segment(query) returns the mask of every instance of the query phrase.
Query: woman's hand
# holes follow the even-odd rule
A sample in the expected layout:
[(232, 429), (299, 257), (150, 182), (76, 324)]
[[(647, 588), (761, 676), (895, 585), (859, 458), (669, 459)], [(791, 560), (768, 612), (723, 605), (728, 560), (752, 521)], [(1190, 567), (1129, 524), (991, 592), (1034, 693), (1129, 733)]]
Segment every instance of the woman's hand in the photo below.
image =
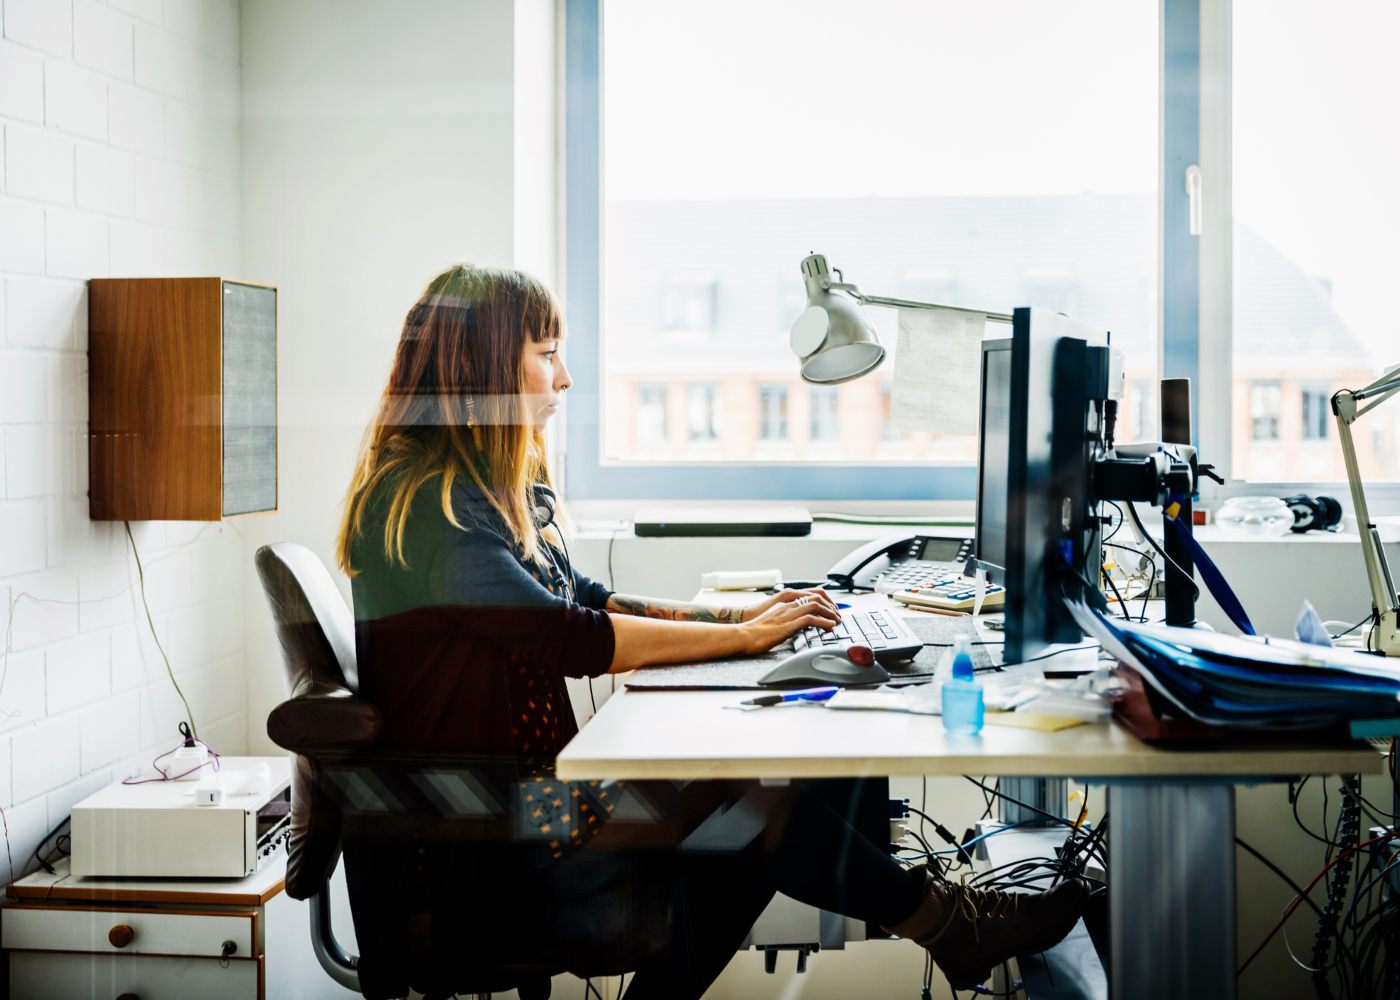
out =
[(808, 604), (814, 602), (839, 615), (836, 603), (826, 590), (819, 588), (811, 589), (794, 589), (782, 590), (763, 602), (744, 609), (740, 621), (745, 622), (753, 620), (773, 608), (786, 603), (791, 603), (806, 599)]
[(766, 652), (804, 628), (812, 625), (827, 631), (840, 622), (840, 615), (829, 595), (821, 594), (822, 600), (816, 595), (820, 592), (785, 591), (776, 596), (780, 598), (787, 594), (796, 595), (783, 600), (766, 601), (756, 616), (738, 626), (744, 632), (743, 652), (750, 655)]

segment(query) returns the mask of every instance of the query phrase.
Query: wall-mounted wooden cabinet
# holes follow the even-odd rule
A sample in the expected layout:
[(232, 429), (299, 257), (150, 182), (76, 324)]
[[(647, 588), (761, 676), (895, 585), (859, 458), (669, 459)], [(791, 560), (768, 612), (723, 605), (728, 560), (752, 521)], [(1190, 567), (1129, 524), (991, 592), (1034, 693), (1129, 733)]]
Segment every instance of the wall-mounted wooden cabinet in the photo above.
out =
[(152, 278), (148, 279), (95, 279), (89, 282), (90, 515), (93, 520), (216, 520), (233, 515), (277, 509), (277, 289), (219, 278)]

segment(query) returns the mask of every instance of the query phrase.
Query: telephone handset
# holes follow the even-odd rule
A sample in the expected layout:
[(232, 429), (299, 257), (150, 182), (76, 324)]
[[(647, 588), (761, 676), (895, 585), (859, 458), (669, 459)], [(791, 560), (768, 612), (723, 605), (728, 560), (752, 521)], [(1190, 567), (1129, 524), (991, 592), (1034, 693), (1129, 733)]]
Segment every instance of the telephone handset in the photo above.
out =
[(902, 589), (909, 584), (902, 582), (906, 577), (944, 575), (961, 571), (962, 566), (972, 555), (973, 542), (972, 538), (913, 535), (899, 535), (873, 541), (859, 548), (832, 566), (827, 575), (831, 586), (841, 590), (876, 589), (893, 591)]

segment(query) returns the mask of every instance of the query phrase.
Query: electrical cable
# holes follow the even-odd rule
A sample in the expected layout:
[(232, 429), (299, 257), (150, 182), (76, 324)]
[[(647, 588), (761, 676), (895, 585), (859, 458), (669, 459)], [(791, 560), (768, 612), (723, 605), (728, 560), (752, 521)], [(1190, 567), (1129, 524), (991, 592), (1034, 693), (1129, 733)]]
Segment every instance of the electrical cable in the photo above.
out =
[[(71, 815), (63, 818), (36, 846), (33, 852), (32, 857), (45, 872), (51, 875), (55, 873), (55, 869), (42, 853), (45, 844), (58, 835), (64, 826), (70, 824)], [(54, 846), (58, 847), (57, 840)]]
[(1235, 840), (1236, 845), (1251, 855), (1294, 891), (1296, 897), (1301, 898), (1314, 912), (1321, 919), (1322, 911), (1294, 880), (1256, 849), (1237, 836)]
[[(966, 849), (1000, 833), (1019, 827), (1029, 825), (1035, 821), (1029, 820), (1024, 820), (1016, 823), (1001, 826), (974, 837), (966, 841), (960, 842), (949, 833), (942, 839), (953, 844), (951, 848), (926, 851), (921, 854), (928, 856), (938, 856), (952, 854), (961, 856), (966, 855), (967, 859), (965, 863), (971, 864), (971, 856)], [(910, 855), (901, 855), (906, 860), (912, 859)]]
[[(1374, 609), (1362, 619), (1342, 632), (1329, 635), (1329, 639), (1336, 640), (1342, 638), (1364, 625), (1368, 624), (1374, 620), (1375, 614)], [(1324, 623), (1324, 626), (1329, 623)]]
[(619, 521), (615, 523), (609, 538), (607, 553), (608, 587), (609, 591), (616, 591), (613, 564), (613, 555), (615, 543), (619, 533), (627, 522)]
[(1194, 594), (1193, 600), (1198, 600), (1200, 596), (1200, 590), (1191, 575), (1187, 573), (1167, 554), (1165, 550), (1147, 530), (1136, 511), (1134, 502), (1126, 501), (1126, 509), (1139, 533), (1150, 546), (1165, 560), (1165, 564), (1174, 568), (1192, 587)]
[[(1321, 1000), (1333, 1000), (1327, 974), (1332, 942), (1339, 934), (1338, 919), (1345, 902), (1352, 870), (1351, 860), (1359, 839), (1360, 803), (1350, 794), (1344, 796), (1338, 821), (1339, 843), (1343, 849), (1328, 880), (1325, 907), (1317, 923), (1311, 960), (1314, 987)], [(1359, 792), (1360, 775), (1344, 775), (1341, 779), (1342, 792)]]
[(145, 590), (144, 571), (139, 552), (136, 545), (129, 521), (124, 521), (125, 531), (137, 566), (140, 596), (151, 635), (164, 662), (171, 683), (184, 706), (187, 719), (192, 733), (197, 737), (198, 733), (193, 714), (187, 700), (176, 679), (168, 657), (157, 633)]
[(1126, 620), (1131, 621), (1124, 598), (1118, 589), (1109, 572), (1106, 567), (1101, 567), (1101, 574), (1102, 578), (1109, 586), (1119, 606), (1122, 617)]
[(1391, 832), (1366, 840), (1349, 849), (1345, 850), (1325, 865), (1303, 889), (1303, 894), (1294, 898), (1278, 922), (1274, 925), (1255, 949), (1237, 969), (1237, 976), (1242, 974), (1270, 941), (1302, 902), (1302, 898), (1338, 864), (1345, 857), (1349, 857), (1362, 849), (1377, 843), (1389, 841), (1400, 835), (1400, 830), (1392, 830)]
[(1013, 803), (1029, 811), (1060, 825), (1068, 826), (1073, 828), (1073, 824), (1067, 819), (1060, 817), (1001, 792), (997, 789), (990, 788), (982, 782), (968, 775), (963, 775), (964, 779), (996, 797)]

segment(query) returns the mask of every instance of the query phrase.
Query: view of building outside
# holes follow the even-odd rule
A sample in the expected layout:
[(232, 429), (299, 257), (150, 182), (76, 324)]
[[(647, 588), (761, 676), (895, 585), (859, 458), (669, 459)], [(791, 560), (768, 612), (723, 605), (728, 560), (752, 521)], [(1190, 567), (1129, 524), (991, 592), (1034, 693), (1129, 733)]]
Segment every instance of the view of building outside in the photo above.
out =
[[(1394, 292), (1400, 254), (1394, 233), (1400, 222), (1400, 135), (1375, 118), (1376, 95), (1394, 94), (1391, 41), (1400, 31), (1400, 6), (1375, 0), (1345, 0), (1320, 6), (1308, 0), (1233, 0), (1233, 202), (1236, 220), (1234, 249), (1232, 449), (1235, 476), (1260, 481), (1336, 481), (1346, 476), (1329, 397), (1339, 388), (1360, 388), (1400, 361), (1400, 314)], [(1353, 427), (1359, 462), (1368, 482), (1400, 479), (1400, 398), (1363, 417)]]
[[(1074, 5), (938, 5), (884, 0), (856, 8), (830, 0), (793, 19), (781, 7), (723, 2), (661, 13), (641, 0), (609, 0), (604, 12), (602, 453), (606, 462), (972, 463), (976, 439), (927, 431), (896, 432), (889, 421), (897, 323), (893, 309), (867, 308), (890, 355), (878, 372), (835, 388), (802, 383), (786, 341), (790, 324), (806, 303), (798, 262), (816, 251), (869, 294), (1006, 311), (1023, 304), (1060, 312), (1106, 331), (1127, 356), (1128, 392), (1120, 407), (1120, 441), (1157, 437), (1157, 21), (1155, 5), (1103, 2)], [(1296, 252), (1276, 204), (1241, 196), (1256, 162), (1237, 148), (1232, 447), (1237, 478), (1329, 481), (1344, 477), (1328, 400), (1337, 387), (1365, 385), (1378, 371), (1373, 353), (1382, 316), (1345, 312), (1308, 253)], [(1363, 466), (1397, 476), (1395, 422), (1356, 425)], [(1282, 85), (1271, 77), (1236, 90), (1237, 147), (1248, 138), (1249, 101)], [(1335, 229), (1343, 237), (1387, 228), (1363, 215)], [(1237, 51), (1237, 77), (1254, 69)], [(714, 74), (716, 52), (724, 52), (725, 73)], [(1394, 323), (1387, 332), (1400, 363)]]

